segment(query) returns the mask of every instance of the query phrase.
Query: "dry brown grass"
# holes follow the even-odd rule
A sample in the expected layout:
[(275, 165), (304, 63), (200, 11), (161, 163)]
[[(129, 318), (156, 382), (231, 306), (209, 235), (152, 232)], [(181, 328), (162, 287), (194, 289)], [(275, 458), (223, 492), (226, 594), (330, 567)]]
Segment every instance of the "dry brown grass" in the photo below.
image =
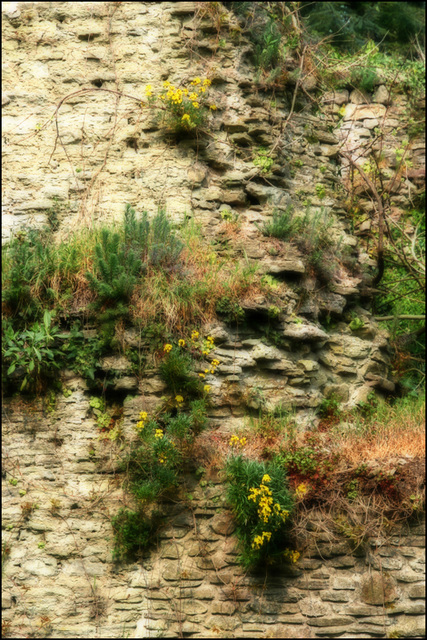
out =
[(254, 269), (233, 259), (220, 259), (209, 245), (202, 243), (198, 237), (189, 237), (181, 257), (181, 262), (177, 268), (168, 273), (162, 270), (150, 269), (135, 291), (131, 301), (131, 314), (133, 319), (145, 326), (152, 323), (160, 323), (171, 333), (180, 332), (189, 327), (201, 326), (215, 317), (216, 304), (224, 295), (235, 301), (252, 296), (259, 292), (259, 285), (254, 280)]
[(337, 438), (334, 438), (334, 449), (353, 466), (373, 460), (384, 460), (395, 457), (425, 457), (425, 401), (414, 401), (413, 404), (396, 404), (394, 408), (383, 404), (379, 411), (379, 415), (371, 422), (365, 423), (348, 421), (340, 424), (337, 430)]

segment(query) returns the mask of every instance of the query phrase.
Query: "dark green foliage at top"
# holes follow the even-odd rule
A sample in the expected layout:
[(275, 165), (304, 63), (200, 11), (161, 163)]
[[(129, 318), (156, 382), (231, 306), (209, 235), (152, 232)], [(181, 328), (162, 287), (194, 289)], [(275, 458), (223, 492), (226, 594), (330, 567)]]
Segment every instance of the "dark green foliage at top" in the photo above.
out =
[(305, 19), (310, 32), (321, 37), (331, 36), (333, 45), (347, 51), (355, 51), (371, 40), (377, 43), (381, 41), (383, 50), (387, 50), (392, 45), (406, 45), (414, 40), (416, 36), (423, 38), (425, 15), (425, 3), (419, 2), (302, 2), (301, 6), (301, 14)]

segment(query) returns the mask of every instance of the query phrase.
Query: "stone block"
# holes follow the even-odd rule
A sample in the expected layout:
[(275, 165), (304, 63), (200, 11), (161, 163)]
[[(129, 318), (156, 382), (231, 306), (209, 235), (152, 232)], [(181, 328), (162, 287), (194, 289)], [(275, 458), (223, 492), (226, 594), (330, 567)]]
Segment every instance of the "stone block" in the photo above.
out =
[(376, 605), (390, 603), (396, 600), (398, 596), (394, 579), (390, 576), (384, 573), (376, 572), (368, 572), (363, 575), (361, 581), (361, 599), (364, 603)]

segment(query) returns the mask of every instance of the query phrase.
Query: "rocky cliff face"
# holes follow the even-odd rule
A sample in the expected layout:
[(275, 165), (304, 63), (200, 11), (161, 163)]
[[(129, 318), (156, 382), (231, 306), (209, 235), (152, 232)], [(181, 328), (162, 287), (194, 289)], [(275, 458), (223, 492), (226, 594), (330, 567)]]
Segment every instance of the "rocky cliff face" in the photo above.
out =
[[(368, 153), (375, 128), (383, 126), (390, 169), (396, 156), (388, 143), (401, 135), (398, 125), (407, 107), (404, 96), (391, 97), (382, 85), (372, 95), (343, 91), (323, 95), (321, 113), (313, 116), (311, 102), (316, 86), (306, 80), (303, 97), (293, 101), (295, 85), (272, 91), (255, 83), (244, 37), (239, 36), (235, 16), (227, 14), (228, 37), (220, 45), (210, 17), (200, 17), (196, 3), (4, 3), (3, 184), (3, 240), (20, 229), (48, 224), (54, 210), (60, 237), (76, 226), (122, 218), (125, 202), (153, 214), (162, 205), (177, 224), (189, 217), (203, 224), (206, 235), (239, 258), (257, 265), (260, 273), (282, 284), (274, 306), (262, 294), (241, 304), (247, 322), (238, 328), (217, 321), (206, 328), (216, 341), (214, 355), (222, 362), (212, 386), (211, 425), (227, 433), (242, 425), (247, 411), (284, 405), (296, 407), (302, 427), (316, 424), (315, 410), (324, 398), (336, 397), (348, 407), (365, 400), (372, 389), (393, 392), (387, 336), (366, 308), (372, 295), (365, 275), (375, 265), (352, 231), (344, 204), (351, 175), (351, 160)], [(64, 372), (64, 381), (73, 395), (60, 399), (56, 414), (47, 418), (37, 405), (31, 409), (15, 400), (7, 406), (5, 436), (7, 471), (20, 480), (18, 485), (5, 484), (5, 527), (11, 550), (6, 566), (5, 617), (15, 632), (62, 637), (184, 635), (204, 637), (233, 633), (250, 637), (271, 633), (276, 636), (385, 635), (390, 625), (404, 636), (418, 636), (421, 608), (420, 529), (402, 531), (403, 538), (385, 549), (375, 540), (368, 559), (354, 558), (345, 544), (340, 546), (313, 534), (313, 545), (320, 544), (297, 568), (265, 585), (240, 573), (235, 563), (230, 523), (223, 514), (220, 484), (195, 489), (187, 478), (195, 503), (185, 512), (170, 510), (171, 526), (162, 533), (157, 552), (143, 565), (116, 571), (110, 561), (110, 511), (121, 502), (120, 478), (113, 464), (101, 473), (88, 453), (97, 436), (94, 421), (88, 416), (89, 395), (83, 381)], [(170, 140), (149, 110), (139, 107), (147, 84), (158, 87), (166, 80), (178, 84), (198, 75), (212, 79), (211, 97), (217, 107), (211, 116), (210, 136)], [(305, 224), (326, 225), (337, 257), (326, 279), (297, 242), (281, 242), (262, 235), (260, 227), (291, 205)], [(131, 438), (138, 411), (156, 408), (165, 389), (154, 368), (141, 381), (133, 375), (130, 361), (114, 354), (103, 363), (106, 375), (114, 374), (114, 390), (123, 396), (123, 431)], [(394, 202), (397, 213), (415, 193), (423, 164), (424, 144), (421, 139), (411, 145), (412, 172), (405, 175)], [(360, 185), (358, 199), (368, 218), (355, 229), (361, 236), (376, 221), (370, 195)], [(123, 338), (127, 349), (141, 348), (139, 335), (130, 329)], [(274, 340), (265, 341), (264, 327), (274, 320)], [(26, 514), (21, 500), (40, 506)], [(54, 500), (62, 504), (55, 514)]]

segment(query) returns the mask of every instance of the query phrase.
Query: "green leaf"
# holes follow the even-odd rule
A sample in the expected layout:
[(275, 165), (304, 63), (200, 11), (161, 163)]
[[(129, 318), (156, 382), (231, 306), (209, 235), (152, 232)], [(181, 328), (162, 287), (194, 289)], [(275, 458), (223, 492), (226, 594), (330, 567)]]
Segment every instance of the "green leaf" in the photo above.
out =
[(34, 346), (34, 351), (39, 361), (41, 362), (42, 358), (40, 351), (36, 348)]
[(34, 360), (31, 360), (29, 363), (29, 370), (30, 372), (34, 370)]
[(15, 370), (16, 368), (16, 364), (14, 363), (12, 363), (9, 368), (7, 372), (7, 376), (8, 375), (12, 374)]

